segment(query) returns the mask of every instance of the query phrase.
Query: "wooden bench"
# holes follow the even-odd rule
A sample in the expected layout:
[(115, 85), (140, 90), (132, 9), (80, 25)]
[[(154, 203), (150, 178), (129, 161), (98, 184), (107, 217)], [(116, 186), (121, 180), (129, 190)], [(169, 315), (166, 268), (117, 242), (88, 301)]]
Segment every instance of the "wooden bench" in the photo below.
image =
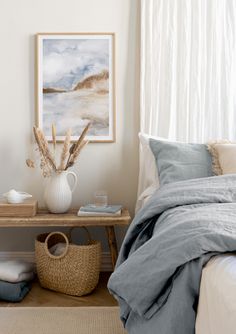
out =
[(115, 226), (128, 226), (131, 220), (131, 218), (128, 209), (122, 209), (122, 213), (121, 216), (97, 216), (81, 217), (77, 216), (77, 209), (64, 214), (53, 214), (49, 213), (45, 210), (39, 210), (37, 214), (33, 217), (0, 217), (0, 227), (77, 227), (82, 226), (89, 227), (93, 226), (100, 227), (105, 227), (107, 235), (107, 238), (110, 250), (113, 269), (115, 268), (115, 266), (118, 254), (117, 244), (115, 232)]

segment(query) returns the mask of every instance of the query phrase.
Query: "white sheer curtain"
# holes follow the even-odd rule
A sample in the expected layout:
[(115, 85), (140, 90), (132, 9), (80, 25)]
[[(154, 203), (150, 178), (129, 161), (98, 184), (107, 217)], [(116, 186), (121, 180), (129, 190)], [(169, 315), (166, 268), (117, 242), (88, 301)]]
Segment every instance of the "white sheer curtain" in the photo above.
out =
[(149, 134), (182, 141), (203, 142), (209, 139), (224, 138), (236, 140), (236, 0), (141, 0), (141, 131)]

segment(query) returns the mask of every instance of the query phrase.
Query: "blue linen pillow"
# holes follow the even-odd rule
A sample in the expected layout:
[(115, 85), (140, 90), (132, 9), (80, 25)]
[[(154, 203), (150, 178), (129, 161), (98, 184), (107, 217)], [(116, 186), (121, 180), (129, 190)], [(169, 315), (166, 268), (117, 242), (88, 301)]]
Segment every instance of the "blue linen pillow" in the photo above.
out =
[(213, 176), (212, 165), (212, 159), (206, 145), (202, 144), (194, 144), (175, 142), (171, 142), (158, 140), (150, 138), (149, 140), (149, 144), (155, 158), (159, 176), (160, 184), (161, 185), (184, 180), (198, 178)]

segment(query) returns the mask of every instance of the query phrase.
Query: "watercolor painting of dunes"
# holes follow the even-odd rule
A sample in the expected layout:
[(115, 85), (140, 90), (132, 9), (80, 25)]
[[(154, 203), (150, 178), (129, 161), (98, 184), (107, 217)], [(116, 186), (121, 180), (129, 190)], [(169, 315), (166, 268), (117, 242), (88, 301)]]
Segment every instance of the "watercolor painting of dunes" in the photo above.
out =
[(36, 95), (37, 125), (44, 131), (49, 141), (51, 138), (51, 127), (53, 123), (56, 127), (57, 131), (57, 140), (62, 141), (69, 127), (72, 131), (72, 139), (76, 140), (88, 122), (91, 124), (88, 132), (87, 139), (95, 142), (113, 142), (115, 139), (115, 122), (114, 65), (114, 33), (98, 34), (81, 34), (77, 33), (49, 34), (37, 34), (37, 48), (36, 52), (37, 62), (36, 85)]

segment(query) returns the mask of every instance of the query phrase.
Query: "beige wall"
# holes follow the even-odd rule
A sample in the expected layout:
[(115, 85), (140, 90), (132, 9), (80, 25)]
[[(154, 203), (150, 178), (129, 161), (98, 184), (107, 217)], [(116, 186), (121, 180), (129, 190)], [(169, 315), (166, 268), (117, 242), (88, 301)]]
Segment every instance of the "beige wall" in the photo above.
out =
[[(25, 158), (32, 154), (32, 142), (31, 129), (34, 122), (34, 35), (38, 32), (116, 32), (116, 85), (117, 141), (113, 144), (90, 144), (82, 153), (79, 164), (74, 170), (78, 174), (79, 182), (73, 201), (74, 206), (90, 202), (95, 189), (107, 189), (110, 203), (120, 203), (126, 206), (133, 212), (136, 197), (138, 166), (138, 142), (137, 137), (139, 121), (139, 29), (138, 0), (10, 0), (0, 0), (0, 38), (1, 42), (0, 65), (0, 194), (12, 188), (30, 192), (43, 204), (42, 196), (44, 185), (40, 172), (30, 170), (25, 167)], [(0, 229), (0, 251), (9, 250), (31, 250), (33, 246), (33, 236), (38, 233), (39, 229), (30, 230)], [(103, 237), (102, 233), (96, 229), (92, 231), (94, 237)]]

